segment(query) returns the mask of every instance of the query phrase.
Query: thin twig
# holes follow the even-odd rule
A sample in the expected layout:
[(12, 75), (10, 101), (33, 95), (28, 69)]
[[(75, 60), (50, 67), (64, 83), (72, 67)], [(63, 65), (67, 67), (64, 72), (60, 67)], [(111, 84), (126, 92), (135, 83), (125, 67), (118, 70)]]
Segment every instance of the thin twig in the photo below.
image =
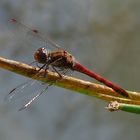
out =
[(120, 96), (120, 95), (110, 88), (109, 87), (93, 83), (79, 79), (73, 77), (65, 76), (60, 80), (58, 80), (60, 78), (58, 74), (50, 71), (47, 71), (47, 75), (48, 76), (44, 77), (45, 70), (41, 70), (39, 76), (34, 77), (33, 75), (34, 75), (38, 72), (38, 68), (36, 67), (30, 66), (21, 62), (11, 60), (0, 57), (0, 67), (7, 70), (11, 71), (17, 74), (38, 80), (44, 82), (48, 83), (55, 80), (57, 80), (54, 84), (54, 85), (68, 89), (81, 93), (87, 95), (96, 97), (101, 99), (105, 101), (113, 101), (115, 100), (120, 102), (123, 103), (133, 104), (140, 105), (140, 93), (136, 92), (126, 91), (129, 93), (130, 97), (130, 99), (126, 99), (126, 98)]
[(140, 114), (140, 105), (134, 105), (130, 104), (120, 103), (116, 101), (111, 101), (108, 105), (107, 107), (104, 107), (110, 111), (116, 111), (120, 110), (132, 113)]

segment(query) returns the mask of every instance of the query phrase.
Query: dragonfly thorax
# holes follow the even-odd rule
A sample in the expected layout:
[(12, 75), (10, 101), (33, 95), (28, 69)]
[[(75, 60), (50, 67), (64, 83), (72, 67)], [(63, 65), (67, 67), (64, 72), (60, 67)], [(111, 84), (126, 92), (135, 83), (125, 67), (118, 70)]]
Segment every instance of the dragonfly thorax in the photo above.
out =
[(46, 49), (42, 47), (43, 48), (39, 48), (34, 54), (34, 59), (38, 62), (43, 64), (47, 62), (48, 61), (48, 57), (47, 53), (48, 55), (47, 49)]

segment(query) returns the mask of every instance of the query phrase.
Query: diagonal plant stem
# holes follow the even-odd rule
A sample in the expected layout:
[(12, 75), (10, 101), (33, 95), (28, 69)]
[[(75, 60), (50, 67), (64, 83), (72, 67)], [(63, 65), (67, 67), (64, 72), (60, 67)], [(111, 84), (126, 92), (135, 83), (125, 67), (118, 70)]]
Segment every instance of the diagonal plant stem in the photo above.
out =
[(45, 71), (43, 70), (39, 71), (39, 76), (33, 76), (38, 73), (38, 70), (39, 68), (27, 65), (27, 64), (20, 62), (12, 60), (7, 59), (0, 57), (0, 67), (4, 69), (8, 70), (17, 74), (31, 78), (47, 83), (57, 80), (58, 81), (53, 84), (56, 86), (57, 86), (71, 90), (87, 95), (96, 97), (105, 101), (117, 101), (121, 103), (125, 103), (129, 104), (140, 105), (140, 93), (137, 92), (127, 91), (129, 93), (130, 99), (126, 98), (123, 97), (110, 88), (109, 87), (98, 84), (93, 83), (79, 79), (73, 77), (65, 76), (64, 76), (60, 79), (59, 75), (56, 73), (49, 71), (47, 71), (47, 75), (45, 78), (44, 75)]

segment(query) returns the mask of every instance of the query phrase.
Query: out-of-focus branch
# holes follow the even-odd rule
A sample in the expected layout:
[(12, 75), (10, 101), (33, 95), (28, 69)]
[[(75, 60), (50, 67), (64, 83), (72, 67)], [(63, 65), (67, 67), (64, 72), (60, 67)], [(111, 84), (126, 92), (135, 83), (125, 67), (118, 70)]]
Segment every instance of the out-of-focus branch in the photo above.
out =
[(40, 71), (38, 75), (39, 76), (33, 76), (38, 73), (38, 68), (36, 67), (30, 66), (21, 62), (19, 62), (7, 59), (0, 57), (0, 67), (7, 70), (11, 71), (17, 74), (38, 80), (44, 82), (48, 83), (56, 80), (58, 81), (54, 83), (54, 85), (65, 88), (71, 90), (87, 95), (96, 97), (101, 99), (105, 101), (117, 101), (121, 103), (125, 103), (130, 104), (140, 105), (140, 93), (127, 91), (129, 94), (131, 99), (128, 99), (120, 96), (120, 95), (110, 88), (109, 87), (93, 83), (79, 79), (73, 77), (65, 76), (64, 76), (60, 79), (59, 75), (56, 73), (49, 71), (48, 70), (45, 78), (44, 75), (45, 71), (43, 70)]

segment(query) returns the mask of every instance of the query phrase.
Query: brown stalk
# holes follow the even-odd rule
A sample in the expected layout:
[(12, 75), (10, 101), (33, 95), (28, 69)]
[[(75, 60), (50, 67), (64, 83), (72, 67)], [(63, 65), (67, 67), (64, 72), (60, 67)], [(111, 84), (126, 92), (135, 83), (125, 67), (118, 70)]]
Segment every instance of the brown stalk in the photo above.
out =
[(49, 71), (47, 71), (47, 76), (45, 77), (43, 76), (45, 72), (46, 71), (42, 70), (39, 73), (41, 73), (37, 76), (33, 76), (37, 73), (38, 73), (38, 69), (37, 67), (30, 66), (21, 62), (16, 61), (7, 59), (0, 57), (0, 67), (4, 69), (8, 70), (17, 74), (38, 80), (44, 82), (48, 83), (53, 81), (56, 80), (58, 81), (54, 83), (54, 85), (65, 88), (71, 90), (87, 95), (96, 97), (101, 99), (105, 101), (113, 101), (115, 100), (120, 102), (123, 103), (133, 104), (140, 105), (140, 93), (136, 92), (126, 91), (128, 92), (131, 99), (127, 99), (121, 96), (109, 87), (93, 83), (79, 79), (73, 77), (65, 76), (64, 76), (60, 79), (59, 75), (53, 72)]

